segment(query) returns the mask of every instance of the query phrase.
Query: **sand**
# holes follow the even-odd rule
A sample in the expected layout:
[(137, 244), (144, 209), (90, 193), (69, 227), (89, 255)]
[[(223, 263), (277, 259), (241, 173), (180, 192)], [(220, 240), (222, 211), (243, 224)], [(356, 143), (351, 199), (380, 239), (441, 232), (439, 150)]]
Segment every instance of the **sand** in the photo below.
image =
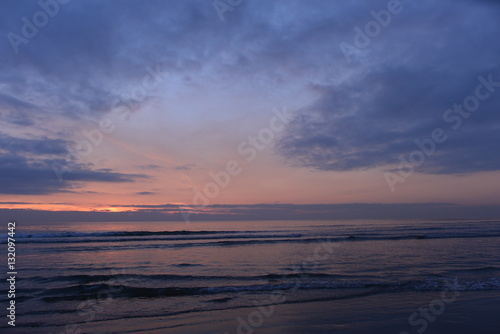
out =
[[(239, 333), (250, 334), (275, 334), (358, 333), (418, 333), (435, 334), (451, 333), (456, 334), (485, 333), (498, 334), (500, 330), (500, 291), (484, 291), (482, 292), (462, 292), (455, 301), (440, 304), (441, 297), (440, 292), (405, 293), (383, 294), (347, 299), (275, 305), (272, 315), (269, 308), (258, 311), (257, 307), (228, 310), (190, 313), (180, 316), (135, 318), (135, 319), (87, 323), (82, 329), (82, 333), (133, 333), (162, 334), (166, 333), (177, 334), (210, 334), (214, 333), (229, 334)], [(421, 307), (428, 307), (432, 304), (436, 313), (428, 313), (429, 320), (417, 313), (413, 327), (409, 322), (409, 317)], [(439, 308), (444, 304), (444, 309)]]

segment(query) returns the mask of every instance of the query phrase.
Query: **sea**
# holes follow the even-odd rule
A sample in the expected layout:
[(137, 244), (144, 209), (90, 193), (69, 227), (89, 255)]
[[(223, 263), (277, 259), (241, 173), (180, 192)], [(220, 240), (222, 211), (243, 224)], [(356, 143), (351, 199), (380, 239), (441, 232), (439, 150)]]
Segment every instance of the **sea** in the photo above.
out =
[[(230, 310), (248, 321), (246, 314), (260, 306), (262, 316), (240, 332), (257, 333), (261, 322), (274, 314), (267, 314), (264, 306), (286, 304), (306, 305), (310, 302), (358, 299), (376, 296), (382, 300), (386, 297), (411, 292), (443, 292), (452, 297), (454, 291), (473, 291), (496, 294), (500, 291), (500, 221), (450, 220), (446, 221), (394, 220), (334, 220), (330, 221), (284, 220), (277, 221), (157, 222), (107, 222), (32, 224), (17, 221), (15, 238), (16, 256), (16, 285), (15, 289), (16, 321), (15, 331), (5, 316), (0, 326), (0, 333), (141, 333), (150, 332), (167, 333), (171, 331), (191, 333), (188, 326), (205, 314), (222, 314)], [(238, 323), (236, 318), (233, 324), (229, 323), (225, 333), (236, 333)], [(6, 293), (2, 293), (0, 300), (4, 313), (9, 301)], [(6, 254), (8, 236), (4, 232), (1, 243)], [(9, 287), (3, 279), (2, 291)], [(277, 311), (267, 306), (269, 313)]]

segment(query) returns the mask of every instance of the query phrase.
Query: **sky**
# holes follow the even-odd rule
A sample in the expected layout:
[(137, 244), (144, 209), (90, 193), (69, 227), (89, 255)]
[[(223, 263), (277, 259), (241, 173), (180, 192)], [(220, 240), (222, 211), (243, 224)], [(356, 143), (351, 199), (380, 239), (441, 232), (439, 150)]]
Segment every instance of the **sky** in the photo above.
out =
[(187, 217), (214, 217), (264, 218), (375, 216), (401, 217), (401, 212), (425, 212), (435, 216), (498, 216), (500, 204), (500, 42), (500, 2), (487, 0), (397, 1), (264, 0), (108, 1), (47, 0), (31, 1), (0, 1), (0, 212), (4, 215), (35, 217), (43, 213), (59, 219), (102, 219), (107, 214), (125, 214), (138, 220)]

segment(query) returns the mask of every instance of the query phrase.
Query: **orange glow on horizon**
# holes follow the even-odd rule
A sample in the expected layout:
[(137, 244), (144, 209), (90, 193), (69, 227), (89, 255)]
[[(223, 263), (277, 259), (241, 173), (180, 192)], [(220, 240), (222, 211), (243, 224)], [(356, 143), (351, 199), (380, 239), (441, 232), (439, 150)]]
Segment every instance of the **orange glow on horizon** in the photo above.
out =
[(58, 203), (15, 203), (13, 204), (4, 204), (0, 205), (0, 209), (29, 209), (33, 210), (54, 211), (91, 211), (95, 209), (91, 208), (86, 208), (74, 204)]
[(80, 206), (75, 204), (55, 203), (21, 203), (7, 204), (0, 205), (0, 209), (17, 209), (30, 210), (53, 211), (68, 211), (91, 212), (125, 212), (136, 211), (135, 208), (131, 208), (126, 206), (114, 207), (106, 207), (84, 206)]

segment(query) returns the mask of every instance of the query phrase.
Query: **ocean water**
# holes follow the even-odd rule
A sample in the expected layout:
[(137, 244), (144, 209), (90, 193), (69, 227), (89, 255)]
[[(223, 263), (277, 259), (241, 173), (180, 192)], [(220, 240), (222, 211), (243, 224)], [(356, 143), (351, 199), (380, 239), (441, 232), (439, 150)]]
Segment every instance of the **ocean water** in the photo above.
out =
[[(197, 317), (209, 311), (222, 313), (241, 309), (242, 316), (259, 305), (304, 303), (318, 301), (391, 296), (410, 292), (469, 291), (496, 293), (500, 290), (500, 221), (403, 221), (347, 220), (343, 221), (252, 221), (179, 223), (170, 222), (60, 223), (28, 226), (19, 221), (16, 230), (17, 279), (16, 286), (16, 333), (135, 333), (159, 330), (167, 334), (173, 326), (179, 332)], [(128, 330), (113, 330), (125, 323), (134, 325)], [(8, 304), (6, 293), (1, 295), (0, 301), (3, 306)], [(2, 333), (9, 327), (4, 320), (0, 326)], [(226, 329), (228, 333), (237, 332), (234, 327)], [(1, 242), (6, 248), (4, 235)]]

